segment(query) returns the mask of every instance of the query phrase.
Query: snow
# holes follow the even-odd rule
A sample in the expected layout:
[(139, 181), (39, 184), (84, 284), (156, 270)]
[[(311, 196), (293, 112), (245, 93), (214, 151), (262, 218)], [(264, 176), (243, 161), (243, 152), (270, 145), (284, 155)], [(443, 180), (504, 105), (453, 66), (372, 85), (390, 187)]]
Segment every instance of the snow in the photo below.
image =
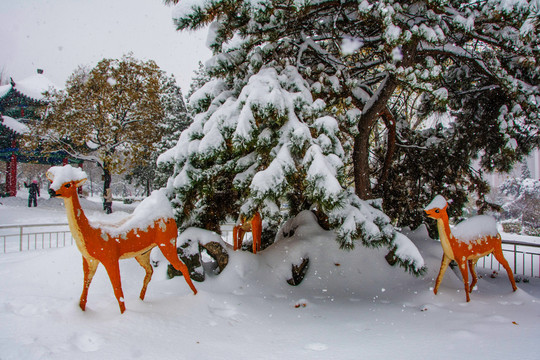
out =
[(50, 168), (47, 172), (47, 177), (53, 180), (50, 186), (50, 188), (56, 191), (63, 185), (66, 183), (73, 181), (77, 182), (88, 178), (87, 174), (83, 170), (79, 168), (72, 167), (70, 164), (65, 166), (54, 166)]
[(16, 82), (15, 89), (20, 92), (20, 93), (33, 99), (40, 100), (44, 99), (43, 93), (49, 90), (59, 88), (54, 84), (46, 77), (42, 74), (36, 74), (22, 80)]
[(9, 93), (9, 92), (12, 88), (12, 87), (9, 83), (8, 85), (4, 85), (0, 86), (0, 98), (4, 97), (5, 95)]
[(108, 224), (104, 224), (103, 221), (95, 222), (91, 221), (91, 225), (97, 228), (104, 228), (111, 236), (117, 236), (128, 232), (133, 229), (138, 229), (143, 230), (153, 226), (155, 221), (161, 219), (169, 219), (174, 218), (174, 213), (171, 205), (165, 193), (165, 189), (153, 191), (150, 196), (144, 199), (135, 209), (132, 215), (123, 220), (119, 225), (114, 225), (118, 222), (112, 222)]
[(3, 125), (16, 133), (21, 134), (27, 133), (29, 130), (28, 126), (18, 121), (17, 120), (5, 115), (2, 115), (1, 117)]
[(447, 205), (447, 203), (445, 199), (442, 195), (436, 195), (435, 197), (428, 206), (426, 206), (425, 210), (429, 210), (437, 208), (442, 209), (446, 207)]
[[(327, 160), (318, 146), (314, 145), (306, 152), (304, 163), (310, 163), (308, 168), (306, 180), (313, 183), (315, 188), (322, 189), (320, 196), (324, 198), (325, 197), (336, 200), (339, 198), (341, 192), (343, 191), (340, 183), (336, 178), (337, 174), (337, 170), (332, 166), (332, 162)], [(343, 164), (339, 162), (337, 165), (343, 168)]]
[(187, 16), (192, 13), (195, 9), (204, 7), (210, 2), (207, 0), (184, 0), (178, 2), (174, 7), (172, 11), (172, 18), (174, 19), (183, 18)]
[[(163, 264), (158, 265), (143, 302), (138, 297), (145, 271), (133, 259), (120, 262), (124, 295), (127, 311), (121, 315), (105, 270), (100, 265), (90, 287), (86, 312), (80, 311), (78, 304), (83, 278), (80, 254), (75, 246), (57, 249), (0, 254), (0, 347), (3, 359), (154, 359), (215, 359), (219, 358), (250, 359), (406, 359), (505, 358), (538, 359), (536, 339), (540, 329), (540, 279), (530, 279), (529, 283), (518, 283), (518, 292), (512, 292), (506, 276), (491, 277), (479, 268), (483, 276), (472, 293), (470, 303), (465, 302), (461, 280), (449, 270), (436, 296), (432, 292), (442, 252), (440, 244), (428, 238), (425, 228), (406, 234), (418, 246), (428, 266), (426, 275), (419, 278), (412, 277), (399, 268), (388, 266), (383, 258), (386, 252), (359, 247), (349, 252), (338, 249), (336, 242), (326, 237), (325, 232), (312, 226), (307, 213), (287, 226), (295, 229), (294, 240), (283, 236), (274, 249), (269, 248), (256, 255), (246, 252), (230, 252), (229, 264), (220, 275), (209, 275), (204, 283), (195, 283), (199, 293), (194, 297), (182, 278), (166, 279)], [(21, 197), (17, 203), (11, 198), (2, 199), (5, 205), (0, 205), (0, 222), (13, 217), (39, 222), (48, 221), (53, 217), (66, 221), (61, 199), (40, 199), (39, 207), (30, 209), (25, 206), (26, 198)], [(303, 283), (294, 288), (283, 281), (287, 266), (281, 262), (303, 253), (302, 248), (310, 254), (310, 267)], [(204, 233), (194, 230), (197, 236)]]
[(199, 144), (199, 152), (203, 154), (210, 154), (221, 148), (225, 146), (225, 141), (218, 128), (214, 125), (215, 126), (211, 126), (210, 130), (206, 132), (206, 134)]
[(484, 215), (478, 215), (461, 222), (455, 226), (451, 230), (453, 235), (458, 239), (463, 242), (468, 242), (476, 240), (486, 236), (497, 236), (498, 232), (497, 228), (497, 224), (494, 218), (490, 216)]
[(385, 31), (385, 37), (388, 43), (392, 43), (398, 40), (400, 36), (402, 31), (400, 27), (396, 26), (393, 24), (389, 24)]
[(294, 170), (294, 163), (289, 150), (286, 146), (283, 146), (275, 158), (265, 170), (260, 171), (254, 176), (250, 187), (252, 192), (264, 194), (266, 193), (279, 192), (281, 184), (285, 183), (285, 174)]
[(354, 53), (358, 50), (363, 47), (363, 43), (360, 39), (349, 37), (344, 37), (342, 40), (341, 46), (341, 50), (344, 56), (345, 55), (349, 55)]

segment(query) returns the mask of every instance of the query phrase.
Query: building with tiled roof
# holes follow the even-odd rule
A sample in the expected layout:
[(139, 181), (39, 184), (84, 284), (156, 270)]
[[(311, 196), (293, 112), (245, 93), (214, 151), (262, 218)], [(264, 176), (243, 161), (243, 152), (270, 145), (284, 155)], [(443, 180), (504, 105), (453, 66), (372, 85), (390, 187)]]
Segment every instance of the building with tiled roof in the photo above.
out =
[(9, 84), (0, 86), (0, 160), (6, 163), (5, 179), (0, 179), (0, 196), (15, 196), (17, 191), (17, 163), (35, 163), (56, 165), (67, 162), (67, 154), (59, 152), (51, 154), (43, 154), (37, 149), (31, 151), (19, 149), (19, 141), (22, 136), (29, 131), (28, 124), (30, 120), (39, 118), (39, 109), (47, 105), (44, 93), (58, 88), (44, 75), (42, 70), (38, 69), (37, 74), (16, 82), (12, 78)]

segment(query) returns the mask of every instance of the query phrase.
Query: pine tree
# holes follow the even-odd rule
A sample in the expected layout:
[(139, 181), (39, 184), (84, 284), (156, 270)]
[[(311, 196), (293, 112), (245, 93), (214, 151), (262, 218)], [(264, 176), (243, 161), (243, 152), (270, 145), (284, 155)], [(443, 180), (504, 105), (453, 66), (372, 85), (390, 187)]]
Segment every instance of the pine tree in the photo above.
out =
[(191, 81), (189, 92), (187, 94), (187, 98), (190, 98), (192, 94), (201, 88), (204, 84), (210, 80), (209, 76), (206, 72), (206, 68), (205, 68), (203, 63), (199, 61), (198, 65), (198, 69), (196, 70), (194, 75)]
[[(354, 239), (362, 239), (365, 244), (380, 243), (392, 248), (390, 219), (364, 213), (349, 217), (344, 210), (362, 209), (360, 199), (383, 197), (386, 212), (396, 214), (405, 209), (409, 215), (400, 224), (408, 223), (439, 189), (449, 189), (461, 201), (472, 188), (482, 195), (486, 187), (479, 174), (471, 168), (471, 160), (479, 156), (484, 169), (505, 169), (538, 143), (538, 53), (533, 50), (538, 43), (533, 5), (492, 0), (484, 2), (428, 1), (409, 2), (365, 1), (278, 2), (262, 1), (179, 2), (175, 10), (177, 29), (190, 29), (209, 25), (209, 44), (215, 56), (205, 64), (210, 79), (190, 99), (196, 115), (193, 130), (180, 141), (188, 153), (179, 150), (175, 183), (179, 199), (201, 199), (205, 209), (193, 204), (180, 211), (193, 222), (198, 222), (197, 208), (203, 213), (212, 208), (211, 190), (202, 191), (203, 197), (188, 183), (208, 175), (204, 166), (211, 166), (212, 174), (222, 176), (224, 188), (231, 184), (229, 179), (241, 172), (243, 179), (227, 194), (247, 215), (269, 201), (277, 205), (285, 202), (294, 210), (314, 207), (327, 217), (344, 247), (352, 246)], [(259, 191), (258, 173), (268, 174), (278, 167), (283, 175), (274, 179), (272, 190), (283, 198), (278, 204), (272, 192)], [(284, 138), (282, 133), (294, 114), (300, 125), (294, 129), (307, 127), (311, 137), (301, 134)], [(313, 150), (318, 145), (328, 165), (325, 175), (310, 173), (310, 163), (321, 158)], [(414, 184), (420, 196), (408, 203), (404, 194), (390, 195), (404, 184)], [(211, 156), (199, 155), (210, 131), (219, 139)], [(449, 113), (451, 121), (440, 128), (430, 129), (429, 121), (434, 115)], [(237, 157), (238, 141), (245, 151), (251, 146), (260, 149), (253, 158)], [(334, 133), (317, 125), (320, 118), (332, 119)], [(254, 93), (266, 89), (264, 95), (250, 105), (246, 90)], [(251, 86), (272, 73), (270, 85)], [(445, 171), (444, 183), (437, 187), (435, 175)], [(373, 236), (367, 224), (374, 224), (383, 235)], [(396, 181), (399, 168), (407, 171), (402, 183)], [(229, 163), (247, 164), (245, 170), (231, 167)], [(225, 109), (236, 112), (237, 120), (231, 120)], [(291, 161), (280, 142), (288, 144)], [(335, 180), (342, 192), (326, 182)], [(284, 103), (295, 98), (292, 108)], [(348, 191), (351, 179), (354, 191)]]

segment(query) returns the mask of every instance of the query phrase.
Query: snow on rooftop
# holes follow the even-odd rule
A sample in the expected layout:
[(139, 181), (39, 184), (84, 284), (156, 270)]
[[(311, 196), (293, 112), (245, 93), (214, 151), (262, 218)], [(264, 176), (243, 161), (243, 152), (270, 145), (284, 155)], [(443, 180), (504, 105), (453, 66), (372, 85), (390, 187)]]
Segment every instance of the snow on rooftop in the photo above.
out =
[(64, 166), (54, 166), (50, 168), (47, 172), (47, 177), (53, 180), (51, 184), (50, 188), (56, 191), (64, 184), (68, 182), (75, 181), (83, 180), (88, 178), (87, 174), (83, 170), (79, 168), (72, 167), (71, 165), (66, 165)]
[(2, 118), (2, 123), (4, 126), (18, 134), (23, 134), (29, 131), (28, 126), (24, 124), (11, 117), (3, 115), (1, 118)]
[(0, 98), (4, 97), (12, 88), (13, 87), (10, 84), (6, 85), (0, 86)]
[(57, 89), (58, 87), (54, 84), (46, 77), (42, 74), (36, 74), (34, 75), (19, 81), (17, 81), (14, 87), (17, 91), (26, 96), (37, 100), (41, 100), (44, 98), (43, 93), (51, 89)]

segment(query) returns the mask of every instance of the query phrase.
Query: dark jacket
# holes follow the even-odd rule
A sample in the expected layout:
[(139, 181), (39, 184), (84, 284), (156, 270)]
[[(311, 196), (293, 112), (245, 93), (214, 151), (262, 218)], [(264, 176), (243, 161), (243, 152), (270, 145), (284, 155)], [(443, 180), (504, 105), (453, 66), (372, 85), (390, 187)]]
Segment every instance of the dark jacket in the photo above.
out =
[(40, 196), (40, 191), (38, 186), (36, 183), (32, 183), (29, 185), (26, 184), (28, 183), (24, 183), (25, 187), (28, 188), (29, 188), (29, 195), (31, 196), (35, 196), (37, 193), (37, 196)]

